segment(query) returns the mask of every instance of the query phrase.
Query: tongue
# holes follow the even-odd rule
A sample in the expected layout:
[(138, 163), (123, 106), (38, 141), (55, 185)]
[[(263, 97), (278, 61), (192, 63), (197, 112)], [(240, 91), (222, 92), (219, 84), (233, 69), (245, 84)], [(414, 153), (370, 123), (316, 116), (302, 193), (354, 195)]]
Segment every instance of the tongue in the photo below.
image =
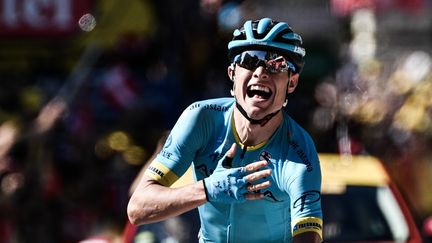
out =
[(255, 96), (257, 96), (259, 98), (268, 99), (270, 96), (270, 94), (263, 91), (255, 90), (251, 90), (247, 92), (248, 97), (251, 98)]

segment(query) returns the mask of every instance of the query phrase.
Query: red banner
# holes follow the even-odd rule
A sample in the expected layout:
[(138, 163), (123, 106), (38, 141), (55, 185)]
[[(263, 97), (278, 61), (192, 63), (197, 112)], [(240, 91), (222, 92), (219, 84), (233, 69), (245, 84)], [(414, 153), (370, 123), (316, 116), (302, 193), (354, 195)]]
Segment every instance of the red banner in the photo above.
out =
[(78, 21), (81, 16), (87, 13), (91, 12), (92, 2), (91, 0), (0, 0), (0, 36), (60, 36), (69, 34), (79, 29)]
[(405, 11), (414, 13), (423, 9), (424, 9), (426, 4), (424, 0), (330, 0), (330, 5), (333, 16), (344, 17), (351, 15), (354, 11), (362, 8), (366, 8), (378, 11), (391, 11), (395, 9), (400, 9)]

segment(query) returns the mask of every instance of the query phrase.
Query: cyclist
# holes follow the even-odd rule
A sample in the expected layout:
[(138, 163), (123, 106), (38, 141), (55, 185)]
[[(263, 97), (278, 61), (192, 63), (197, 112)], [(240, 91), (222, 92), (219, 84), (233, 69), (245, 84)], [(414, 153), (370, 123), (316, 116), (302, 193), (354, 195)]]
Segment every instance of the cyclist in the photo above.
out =
[[(205, 100), (193, 103), (184, 111), (171, 131), (162, 150), (151, 164), (131, 197), (128, 206), (128, 217), (133, 224), (141, 224), (159, 221), (185, 212), (198, 207), (201, 223), (199, 242), (318, 242), (322, 241), (321, 180), (320, 166), (314, 143), (309, 134), (294, 121), (283, 109), (287, 101), (287, 96), (295, 90), (304, 62), (305, 51), (302, 45), (302, 38), (293, 31), (287, 23), (274, 21), (268, 17), (255, 21), (246, 21), (243, 27), (234, 31), (232, 40), (228, 45), (229, 56), (231, 64), (228, 68), (228, 75), (233, 82), (232, 97)], [(192, 164), (195, 182), (178, 188), (168, 187), (185, 173)]]

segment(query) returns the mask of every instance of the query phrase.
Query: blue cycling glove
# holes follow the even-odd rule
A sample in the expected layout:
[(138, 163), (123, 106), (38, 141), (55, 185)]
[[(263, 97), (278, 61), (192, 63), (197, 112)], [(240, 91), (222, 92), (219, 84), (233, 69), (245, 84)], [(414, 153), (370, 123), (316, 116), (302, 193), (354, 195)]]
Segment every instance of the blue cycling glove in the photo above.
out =
[(212, 175), (204, 179), (204, 185), (206, 193), (207, 198), (209, 202), (216, 202), (229, 204), (232, 203), (240, 203), (246, 201), (245, 194), (247, 191), (246, 187), (247, 183), (245, 178), (246, 172), (244, 167), (236, 168), (226, 169), (221, 166), (218, 166)]

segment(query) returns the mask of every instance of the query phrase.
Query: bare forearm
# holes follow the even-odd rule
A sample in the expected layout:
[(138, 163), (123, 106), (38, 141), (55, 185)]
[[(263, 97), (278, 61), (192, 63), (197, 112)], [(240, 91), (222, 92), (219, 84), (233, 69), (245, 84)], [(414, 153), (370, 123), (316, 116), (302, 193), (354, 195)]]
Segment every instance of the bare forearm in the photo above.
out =
[(321, 238), (320, 237), (317, 233), (313, 232), (306, 232), (301, 234), (300, 234), (294, 237), (293, 239), (293, 243), (319, 243), (321, 242)]
[(193, 184), (178, 188), (171, 188), (165, 187), (145, 178), (142, 180), (133, 194), (128, 205), (128, 215), (130, 222), (137, 225), (140, 224), (151, 223), (169, 218), (183, 213), (193, 209), (205, 203), (206, 201), (205, 191), (202, 180)]

